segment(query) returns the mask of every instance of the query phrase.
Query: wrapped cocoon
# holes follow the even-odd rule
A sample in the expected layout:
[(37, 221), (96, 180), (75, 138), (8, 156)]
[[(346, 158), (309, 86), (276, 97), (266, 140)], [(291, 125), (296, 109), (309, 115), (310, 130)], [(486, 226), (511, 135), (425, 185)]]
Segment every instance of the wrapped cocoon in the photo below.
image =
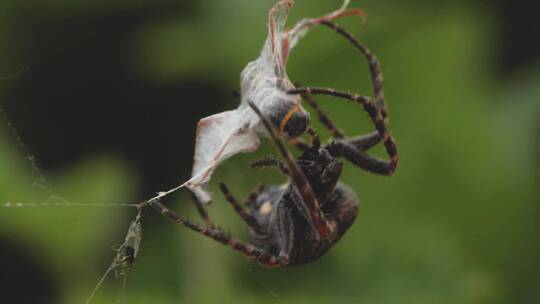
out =
[(289, 0), (281, 0), (273, 6), (269, 13), (268, 28), (268, 35), (259, 57), (246, 65), (240, 76), (241, 92), (241, 102), (237, 109), (216, 114), (200, 119), (197, 128), (193, 170), (191, 178), (186, 184), (201, 202), (206, 203), (211, 202), (211, 195), (203, 188), (209, 181), (213, 172), (221, 162), (239, 153), (253, 152), (258, 148), (260, 143), (258, 133), (265, 132), (261, 125), (261, 121), (248, 105), (249, 101), (254, 103), (287, 137), (292, 138), (299, 136), (306, 130), (308, 123), (308, 113), (301, 105), (301, 96), (288, 94), (286, 92), (295, 88), (287, 75), (285, 67), (290, 51), (309, 30), (312, 26), (346, 15), (358, 15), (359, 10), (346, 10), (349, 0), (345, 1), (342, 7), (338, 10), (319, 18), (302, 19), (290, 30), (285, 30), (285, 25), (289, 10), (295, 1)]

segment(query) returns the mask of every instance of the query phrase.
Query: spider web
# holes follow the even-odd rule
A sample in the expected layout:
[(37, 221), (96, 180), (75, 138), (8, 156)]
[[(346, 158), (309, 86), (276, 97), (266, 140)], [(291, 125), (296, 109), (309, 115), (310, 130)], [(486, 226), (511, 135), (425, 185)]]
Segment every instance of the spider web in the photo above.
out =
[(36, 208), (59, 207), (103, 207), (138, 208), (137, 214), (131, 221), (124, 240), (115, 250), (116, 254), (113, 260), (100, 279), (84, 303), (86, 304), (90, 303), (95, 295), (109, 275), (114, 271), (115, 277), (122, 279), (122, 291), (118, 298), (117, 303), (120, 303), (125, 296), (126, 283), (127, 279), (127, 272), (131, 265), (132, 261), (128, 263), (129, 259), (135, 259), (138, 252), (142, 236), (141, 219), (141, 205), (130, 203), (83, 203), (74, 203), (57, 194), (45, 177), (42, 171), (38, 165), (35, 157), (28, 150), (23, 140), (18, 133), (14, 125), (4, 110), (0, 107), (0, 118), (4, 121), (16, 143), (30, 165), (32, 176), (32, 187), (34, 187), (46, 195), (45, 201), (41, 202), (29, 202), (11, 201), (3, 202), (0, 206), (7, 208)]
[[(64, 198), (58, 194), (47, 180), (42, 170), (39, 166), (34, 155), (31, 154), (23, 140), (17, 131), (13, 123), (9, 118), (4, 109), (0, 108), (0, 120), (3, 120), (20, 151), (24, 156), (25, 160), (29, 163), (31, 172), (32, 186), (36, 188), (47, 196), (44, 202), (29, 202), (11, 201), (3, 202), (0, 206), (4, 208), (56, 208), (83, 207), (98, 208), (102, 207), (123, 208), (137, 208), (137, 213), (131, 220), (122, 243), (113, 247), (115, 254), (111, 262), (104, 272), (97, 280), (96, 285), (89, 291), (87, 299), (81, 299), (80, 303), (91, 304), (101, 288), (111, 275), (120, 282), (120, 289), (116, 298), (116, 303), (125, 303), (128, 273), (136, 259), (142, 239), (142, 225), (141, 221), (143, 208), (152, 202), (157, 202), (161, 199), (178, 190), (185, 186), (185, 183), (181, 185), (166, 191), (158, 192), (155, 196), (140, 203), (74, 203)], [(254, 264), (246, 264), (246, 271), (258, 287), (269, 295), (274, 299), (276, 303), (281, 303), (280, 294), (274, 291), (261, 280), (257, 275)]]
[[(17, 201), (13, 200), (0, 202), (0, 207), (12, 209), (31, 208), (63, 208), (78, 207), (83, 208), (87, 207), (92, 208), (135, 208), (138, 210), (135, 216), (131, 220), (126, 232), (124, 240), (118, 245), (113, 246), (115, 254), (110, 264), (98, 279), (96, 284), (90, 291), (88, 296), (85, 300), (81, 299), (81, 303), (87, 304), (91, 304), (101, 288), (109, 277), (113, 275), (116, 280), (120, 280), (120, 290), (118, 293), (116, 303), (122, 303), (126, 298), (126, 293), (128, 273), (133, 263), (140, 248), (140, 243), (142, 240), (142, 226), (141, 222), (142, 214), (142, 210), (152, 202), (160, 202), (161, 199), (177, 191), (186, 186), (189, 181), (171, 189), (166, 191), (160, 191), (154, 196), (146, 200), (139, 203), (75, 203), (70, 201), (58, 194), (47, 180), (42, 170), (39, 166), (34, 155), (30, 153), (24, 141), (19, 134), (14, 124), (9, 118), (4, 109), (0, 107), (0, 118), (7, 127), (8, 131), (26, 160), (30, 166), (31, 173), (32, 187), (37, 189), (46, 196), (45, 200), (40, 202)], [(279, 294), (273, 291), (260, 280), (256, 275), (253, 265), (248, 265), (247, 272), (251, 276), (260, 288), (266, 292), (279, 303)], [(133, 253), (126, 252), (133, 249)], [(134, 260), (128, 262), (130, 258)]]

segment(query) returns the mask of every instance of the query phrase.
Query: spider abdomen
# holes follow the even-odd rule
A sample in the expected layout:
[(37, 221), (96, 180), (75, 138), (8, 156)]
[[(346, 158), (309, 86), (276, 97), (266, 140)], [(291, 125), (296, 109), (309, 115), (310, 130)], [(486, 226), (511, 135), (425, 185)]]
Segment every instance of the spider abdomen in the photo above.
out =
[(261, 235), (249, 230), (249, 239), (252, 244), (267, 251), (271, 254), (278, 256), (286, 256), (289, 260), (289, 265), (298, 265), (308, 263), (316, 260), (327, 252), (343, 235), (355, 220), (358, 209), (358, 200), (355, 193), (346, 185), (339, 183), (327, 201), (321, 203), (324, 214), (333, 230), (332, 234), (324, 239), (318, 239), (314, 229), (297, 208), (294, 200), (301, 200), (300, 196), (287, 185), (281, 186), (271, 186), (264, 189), (250, 207), (251, 211), (265, 234)]

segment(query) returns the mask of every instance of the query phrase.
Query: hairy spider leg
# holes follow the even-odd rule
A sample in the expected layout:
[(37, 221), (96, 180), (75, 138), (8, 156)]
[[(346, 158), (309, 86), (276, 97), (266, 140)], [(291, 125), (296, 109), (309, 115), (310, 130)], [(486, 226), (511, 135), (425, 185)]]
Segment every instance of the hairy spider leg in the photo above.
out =
[(326, 238), (332, 233), (332, 229), (321, 211), (319, 202), (315, 196), (307, 179), (280, 139), (276, 130), (270, 122), (252, 102), (248, 102), (250, 106), (260, 118), (285, 160), (289, 168), (291, 174), (291, 178), (296, 186), (302, 199), (303, 205), (296, 206), (301, 209), (301, 213), (307, 215), (306, 220), (312, 224), (316, 235), (320, 238)]
[(344, 157), (356, 165), (370, 172), (385, 175), (391, 175), (397, 167), (399, 159), (396, 144), (388, 129), (384, 119), (381, 113), (369, 97), (339, 91), (329, 88), (299, 88), (289, 91), (289, 93), (304, 94), (302, 93), (320, 94), (332, 96), (353, 101), (361, 105), (368, 114), (374, 124), (377, 131), (382, 138), (386, 151), (391, 160), (387, 161), (378, 159), (369, 155), (363, 151), (358, 149), (353, 145), (345, 140), (338, 139), (331, 142), (325, 146), (334, 157), (340, 156)]
[(220, 188), (226, 200), (228, 201), (235, 211), (243, 220), (256, 234), (260, 235), (264, 235), (265, 233), (260, 226), (254, 216), (245, 210), (237, 201), (228, 188), (225, 183), (220, 183)]
[(298, 150), (303, 151), (304, 151), (310, 148), (310, 145), (305, 142), (302, 138), (298, 137), (297, 138), (289, 139), (288, 142), (296, 147)]
[(276, 158), (271, 157), (267, 157), (257, 160), (254, 161), (249, 165), (253, 168), (262, 168), (271, 167), (276, 168), (286, 176), (290, 176), (290, 173), (288, 168), (286, 164), (282, 161)]
[[(380, 63), (376, 56), (370, 50), (351, 34), (339, 26), (327, 20), (319, 22), (332, 29), (345, 38), (362, 53), (368, 62), (370, 73), (372, 80), (376, 108), (380, 113), (385, 124), (388, 122), (388, 111), (385, 102), (383, 86), (383, 77)], [(373, 167), (374, 173), (387, 174), (391, 174), (396, 169), (399, 159), (395, 142), (389, 135), (391, 143), (385, 139), (385, 144), (387, 151), (391, 158), (391, 164), (384, 166), (379, 160), (375, 159), (364, 153), (346, 153), (356, 160), (357, 163), (365, 164), (366, 167)], [(311, 107), (315, 110), (320, 120), (323, 124), (332, 134), (334, 138), (340, 139), (344, 138), (344, 135), (318, 105), (309, 93), (304, 93), (303, 96)], [(384, 132), (380, 132), (380, 127), (376, 131), (369, 134), (349, 139), (348, 142), (358, 149), (362, 150), (366, 150), (372, 147), (385, 137)], [(349, 147), (345, 147), (341, 150), (348, 150)], [(373, 163), (376, 166), (368, 166)], [(296, 91), (294, 90), (288, 93)]]
[(365, 151), (369, 150), (370, 149), (377, 144), (382, 140), (382, 135), (381, 137), (380, 133), (376, 130), (372, 132), (364, 135), (359, 135), (348, 139), (348, 142), (354, 146), (358, 149)]
[[(269, 167), (278, 169), (281, 173), (291, 178), (291, 174), (289, 169), (285, 163), (279, 159), (272, 157), (266, 157), (261, 159), (253, 161), (250, 165), (253, 168), (265, 168)], [(300, 150), (304, 150), (311, 147), (315, 147), (318, 149), (320, 146), (320, 140), (319, 136), (314, 129), (308, 127), (307, 133), (311, 135), (312, 139), (311, 146), (306, 143), (302, 139), (301, 143), (302, 147)]]
[(315, 100), (311, 94), (305, 93), (307, 94), (302, 94), (303, 99), (307, 101), (309, 105), (316, 113), (320, 121), (323, 125), (327, 129), (331, 132), (332, 136), (339, 139), (346, 138), (342, 131), (337, 128), (333, 122)]
[(336, 155), (334, 156), (340, 155), (350, 159), (355, 164), (371, 172), (388, 172), (388, 164), (377, 159), (371, 157), (365, 152), (378, 143), (383, 138), (377, 130), (369, 134), (354, 137), (344, 141), (345, 136), (334, 124), (318, 104), (311, 94), (303, 94), (304, 99), (308, 101), (308, 103), (316, 112), (324, 126), (332, 133), (333, 137), (339, 140), (339, 142), (347, 142), (350, 144), (342, 144), (338, 147), (336, 142), (333, 146), (327, 146), (330, 151), (338, 149), (339, 153), (335, 152), (331, 154)]
[(195, 205), (198, 212), (205, 224), (207, 228), (213, 227), (213, 223), (209, 216), (207, 211), (203, 204), (198, 199), (195, 194), (192, 193), (191, 196), (192, 196), (192, 200)]
[(255, 202), (257, 198), (262, 192), (265, 188), (265, 185), (261, 183), (249, 193), (248, 194), (244, 201), (244, 205), (246, 206), (250, 206), (255, 203)]
[[(345, 137), (344, 133), (339, 129), (335, 125), (329, 117), (319, 105), (312, 95), (307, 93), (301, 95), (308, 103), (311, 108), (314, 109), (320, 121), (326, 129), (330, 131), (332, 136), (337, 139), (344, 139)], [(358, 149), (366, 151), (368, 150), (380, 142), (382, 138), (378, 131), (372, 131), (374, 132), (364, 135), (362, 135), (347, 139), (350, 143)]]
[(311, 145), (307, 143), (304, 139), (299, 137), (291, 139), (288, 140), (289, 143), (295, 146), (298, 150), (303, 151), (304, 151), (313, 147), (314, 146), (320, 147), (320, 141), (319, 136), (315, 131), (314, 129), (310, 128), (308, 128), (307, 132), (312, 138)]
[(351, 100), (361, 104), (372, 120), (379, 135), (383, 140), (386, 151), (390, 158), (388, 162), (372, 157), (359, 149), (354, 147), (365, 144), (368, 148), (371, 144), (376, 144), (377, 137), (372, 134), (360, 138), (356, 138), (348, 142), (340, 139), (330, 143), (327, 147), (335, 156), (343, 156), (358, 166), (368, 171), (379, 174), (390, 175), (396, 170), (399, 161), (399, 157), (396, 144), (387, 127), (388, 113), (385, 103), (383, 88), (383, 79), (380, 62), (372, 52), (351, 34), (344, 29), (329, 21), (323, 21), (320, 23), (329, 27), (344, 37), (358, 49), (364, 56), (368, 62), (373, 85), (374, 97), (374, 102), (368, 97), (342, 92), (328, 88), (300, 88), (289, 91), (289, 93), (304, 94), (323, 94)]
[(341, 27), (334, 23), (328, 21), (324, 21), (320, 23), (332, 29), (344, 37), (352, 44), (363, 54), (367, 61), (369, 66), (370, 73), (372, 80), (373, 90), (376, 108), (380, 111), (383, 118), (386, 122), (388, 118), (388, 111), (386, 107), (384, 94), (383, 87), (383, 76), (380, 62), (374, 54), (369, 49), (350, 33)]
[(154, 209), (177, 224), (181, 225), (197, 233), (204, 235), (241, 253), (248, 259), (256, 261), (262, 265), (269, 267), (280, 267), (288, 264), (288, 260), (284, 257), (280, 257), (270, 254), (263, 250), (250, 244), (247, 244), (230, 236), (218, 228), (214, 227), (207, 227), (193, 223), (181, 217), (175, 212), (162, 204), (159, 201), (155, 200), (148, 204)]
[(319, 149), (321, 146), (320, 138), (318, 134), (312, 127), (308, 128), (307, 133), (312, 137), (311, 146), (312, 148)]

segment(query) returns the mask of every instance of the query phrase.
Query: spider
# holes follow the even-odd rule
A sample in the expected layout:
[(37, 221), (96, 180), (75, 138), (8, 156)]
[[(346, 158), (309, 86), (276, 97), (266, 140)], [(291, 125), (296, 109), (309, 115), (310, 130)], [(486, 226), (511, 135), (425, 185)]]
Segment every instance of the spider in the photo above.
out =
[[(291, 180), (280, 186), (261, 186), (250, 193), (244, 207), (235, 199), (223, 182), (219, 185), (226, 199), (248, 227), (248, 243), (234, 238), (213, 225), (202, 205), (197, 203), (198, 210), (206, 225), (199, 225), (188, 221), (158, 201), (153, 201), (150, 206), (176, 223), (228, 246), (264, 266), (271, 267), (280, 267), (305, 264), (316, 260), (329, 250), (344, 234), (355, 220), (358, 212), (358, 200), (356, 194), (347, 186), (339, 181), (342, 170), (342, 162), (337, 159), (341, 156), (358, 167), (370, 172), (383, 175), (391, 175), (396, 169), (398, 162), (397, 146), (387, 127), (388, 115), (384, 99), (382, 75), (379, 62), (369, 49), (341, 27), (330, 22), (322, 23), (347, 39), (365, 56), (368, 61), (373, 84), (374, 98), (343, 92), (327, 88), (299, 88), (286, 92), (290, 94), (300, 94), (315, 111), (323, 126), (329, 130), (333, 139), (322, 146), (318, 134), (311, 128), (307, 129), (311, 139), (310, 143), (298, 140), (293, 144), (302, 151), (299, 157), (295, 160), (285, 146), (275, 123), (263, 114), (252, 101), (248, 104), (260, 118), (265, 128), (276, 145), (284, 161), (272, 157), (254, 161), (251, 166), (255, 168), (266, 167), (275, 167)], [(323, 94), (349, 100), (361, 105), (368, 114), (375, 127), (375, 131), (366, 135), (348, 138), (335, 125), (313, 98), (312, 94)], [(390, 158), (387, 162), (371, 156), (365, 152), (382, 141)]]

